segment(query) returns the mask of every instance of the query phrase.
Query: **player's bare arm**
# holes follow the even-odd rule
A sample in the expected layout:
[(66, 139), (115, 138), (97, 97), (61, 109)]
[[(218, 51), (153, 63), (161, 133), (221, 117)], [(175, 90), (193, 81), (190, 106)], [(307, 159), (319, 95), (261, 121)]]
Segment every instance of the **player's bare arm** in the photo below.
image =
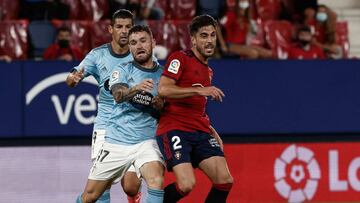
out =
[(153, 80), (149, 79), (145, 79), (139, 84), (131, 88), (128, 88), (120, 84), (115, 84), (111, 89), (111, 91), (115, 101), (118, 103), (122, 103), (123, 102), (128, 101), (134, 97), (139, 91), (144, 91), (149, 92), (153, 89), (154, 83), (153, 85)]
[(82, 66), (79, 71), (74, 71), (69, 74), (66, 80), (66, 84), (70, 87), (75, 87), (84, 77), (84, 69)]
[(218, 101), (222, 101), (222, 98), (226, 95), (220, 89), (214, 86), (204, 87), (180, 87), (176, 85), (176, 81), (168, 77), (164, 76), (163, 75), (160, 79), (158, 90), (159, 95), (163, 98), (184, 98), (198, 95), (203, 96), (209, 96), (214, 100)]
[(157, 110), (160, 111), (163, 109), (164, 105), (164, 100), (160, 97), (159, 96), (155, 96), (152, 100), (152, 107)]

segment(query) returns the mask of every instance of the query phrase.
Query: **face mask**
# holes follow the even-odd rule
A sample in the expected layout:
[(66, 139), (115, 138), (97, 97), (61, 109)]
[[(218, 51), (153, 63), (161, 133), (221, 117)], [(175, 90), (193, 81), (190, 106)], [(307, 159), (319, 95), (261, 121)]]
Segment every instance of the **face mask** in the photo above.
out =
[(247, 9), (249, 6), (249, 2), (247, 1), (241, 1), (243, 2), (239, 2), (239, 7), (242, 9)]
[(317, 21), (321, 22), (325, 22), (326, 21), (328, 17), (326, 13), (320, 12), (321, 13), (317, 13), (316, 17)]
[(62, 48), (68, 48), (69, 46), (69, 40), (67, 40), (61, 39), (63, 40), (58, 40), (58, 45)]
[(303, 48), (304, 47), (306, 46), (311, 43), (309, 42), (311, 41), (301, 39), (299, 39), (299, 42)]

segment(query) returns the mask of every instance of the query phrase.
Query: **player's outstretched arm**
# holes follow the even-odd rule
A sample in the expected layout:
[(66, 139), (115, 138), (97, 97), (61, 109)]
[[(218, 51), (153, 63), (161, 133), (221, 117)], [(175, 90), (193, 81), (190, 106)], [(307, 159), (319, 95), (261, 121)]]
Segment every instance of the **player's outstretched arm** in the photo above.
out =
[(78, 71), (74, 71), (69, 74), (66, 80), (66, 84), (70, 87), (75, 87), (84, 77), (84, 69), (83, 67)]
[(160, 97), (165, 98), (184, 98), (198, 95), (201, 96), (205, 96), (205, 97), (209, 96), (214, 100), (218, 101), (222, 101), (222, 98), (225, 96), (223, 92), (218, 88), (214, 86), (204, 87), (180, 87), (176, 85), (176, 81), (170, 78), (165, 76), (161, 76), (158, 89), (158, 93)]
[(176, 81), (170, 78), (165, 76), (161, 76), (158, 88), (158, 93), (160, 97), (165, 98), (183, 98), (192, 96), (199, 95), (198, 91), (199, 87), (192, 87), (186, 88), (180, 87), (176, 85)]
[(118, 103), (122, 103), (123, 102), (128, 101), (132, 98), (140, 91), (145, 91), (150, 92), (153, 88), (154, 84), (152, 79), (145, 79), (139, 84), (131, 88), (129, 88), (120, 83), (112, 85), (111, 87), (111, 91), (115, 101)]

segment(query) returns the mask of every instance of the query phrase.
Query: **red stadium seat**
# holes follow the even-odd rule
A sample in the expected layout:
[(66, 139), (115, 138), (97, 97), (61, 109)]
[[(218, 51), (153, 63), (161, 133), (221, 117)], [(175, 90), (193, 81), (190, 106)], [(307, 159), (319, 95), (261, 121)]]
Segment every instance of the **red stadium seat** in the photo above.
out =
[(174, 51), (179, 49), (179, 43), (176, 24), (172, 21), (165, 21), (167, 20), (159, 21), (155, 21), (157, 20), (151, 21), (147, 21), (147, 22), (154, 36), (157, 45), (161, 45), (165, 47), (166, 47), (169, 52), (170, 53)]
[(90, 43), (90, 36), (88, 26), (89, 22), (87, 21), (69, 20), (63, 21), (57, 20), (53, 20), (52, 22), (54, 26), (54, 27), (59, 28), (63, 26), (69, 27), (72, 33), (71, 44), (72, 44), (80, 48), (80, 49), (83, 53), (84, 54), (88, 53), (91, 48)]
[(184, 50), (192, 48), (191, 47), (191, 42), (188, 25), (189, 25), (190, 21), (186, 20), (182, 20), (180, 21), (176, 21), (175, 23), (177, 28), (177, 32), (178, 36), (180, 49)]
[(69, 19), (71, 19), (76, 20), (82, 18), (80, 17), (81, 13), (81, 4), (80, 0), (61, 0), (62, 3), (67, 4), (70, 8), (70, 14)]
[(257, 29), (256, 35), (251, 38), (250, 43), (252, 45), (254, 45), (264, 47), (266, 44), (265, 39), (265, 35), (264, 26), (261, 20), (259, 19), (256, 21)]
[(349, 54), (350, 45), (349, 44), (349, 36), (348, 38), (349, 33), (348, 28), (348, 23), (345, 21), (341, 21), (343, 22), (338, 22), (336, 23), (336, 27), (337, 43), (342, 47), (344, 54), (344, 58), (348, 58)]
[(111, 34), (108, 31), (108, 25), (110, 25), (110, 20), (101, 20), (96, 22), (92, 21), (89, 22), (89, 31), (91, 38), (90, 37), (91, 48), (94, 48), (106, 43), (110, 42), (112, 38)]
[(287, 58), (287, 51), (290, 44), (292, 40), (293, 33), (293, 29), (294, 29), (291, 23), (287, 21), (283, 20), (284, 21), (268, 21), (264, 24), (265, 38), (267, 44), (273, 51), (277, 57), (281, 59), (283, 58)]
[(256, 0), (255, 2), (257, 10), (258, 17), (262, 20), (264, 21), (269, 20), (275, 20), (279, 18), (281, 10), (281, 1), (279, 0)]
[(107, 19), (109, 15), (109, 0), (80, 0), (81, 4), (81, 8), (78, 12), (82, 13), (81, 14), (81, 19), (83, 20), (87, 20), (98, 21), (102, 19)]
[(196, 10), (196, 0), (178, 0), (174, 1), (169, 1), (169, 18), (175, 20), (190, 20), (195, 16)]
[(0, 21), (0, 53), (5, 54), (9, 56), (13, 59), (25, 59), (27, 58), (28, 46), (28, 36), (27, 32), (28, 24), (29, 24), (27, 20), (11, 20), (7, 21)]
[(18, 1), (10, 0), (1, 0), (0, 3), (0, 20), (13, 20), (17, 19), (19, 10), (19, 3)]

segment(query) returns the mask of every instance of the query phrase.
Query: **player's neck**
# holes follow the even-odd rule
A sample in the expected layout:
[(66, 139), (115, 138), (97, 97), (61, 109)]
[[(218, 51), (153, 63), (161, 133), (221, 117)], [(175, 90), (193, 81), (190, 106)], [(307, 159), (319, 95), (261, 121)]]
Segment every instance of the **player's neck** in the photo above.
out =
[(208, 58), (203, 56), (195, 47), (192, 47), (191, 49), (197, 59), (202, 63), (207, 65), (208, 63)]
[(153, 58), (149, 58), (151, 59), (143, 63), (140, 63), (136, 61), (136, 63), (140, 65), (142, 67), (148, 69), (153, 69), (155, 65), (155, 64), (152, 59)]
[(126, 45), (123, 47), (119, 45), (119, 44), (114, 41), (111, 41), (111, 46), (114, 53), (120, 55), (127, 53), (129, 51), (129, 47), (130, 46)]

